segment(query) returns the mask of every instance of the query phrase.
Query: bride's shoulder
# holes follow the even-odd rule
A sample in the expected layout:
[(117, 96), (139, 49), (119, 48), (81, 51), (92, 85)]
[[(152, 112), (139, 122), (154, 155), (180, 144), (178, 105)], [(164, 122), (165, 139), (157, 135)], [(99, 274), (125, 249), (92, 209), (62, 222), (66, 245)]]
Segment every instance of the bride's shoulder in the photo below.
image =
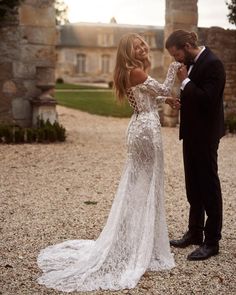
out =
[(135, 86), (139, 84), (141, 84), (145, 82), (148, 76), (146, 72), (142, 71), (144, 70), (140, 68), (135, 68), (130, 71), (130, 81), (131, 87)]

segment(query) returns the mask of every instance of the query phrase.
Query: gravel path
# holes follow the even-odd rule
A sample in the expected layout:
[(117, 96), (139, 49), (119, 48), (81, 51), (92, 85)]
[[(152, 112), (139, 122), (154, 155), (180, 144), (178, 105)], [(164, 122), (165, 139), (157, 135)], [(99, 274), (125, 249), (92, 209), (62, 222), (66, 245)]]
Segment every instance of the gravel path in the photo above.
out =
[[(125, 147), (125, 132), (130, 119), (122, 119), (101, 117), (62, 107), (58, 107), (60, 121), (66, 128), (68, 132), (68, 138), (65, 143), (45, 145), (44, 144), (0, 145), (0, 199), (1, 203), (0, 224), (0, 294), (63, 294), (36, 284), (36, 279), (40, 274), (36, 261), (39, 250), (51, 244), (60, 242), (67, 239), (96, 239), (101, 231), (106, 221), (119, 180), (126, 154)], [(219, 153), (219, 170), (224, 200), (224, 225), (220, 251), (220, 255), (203, 262), (190, 262), (186, 260), (186, 255), (195, 248), (191, 247), (184, 249), (172, 249), (175, 254), (176, 266), (173, 270), (162, 272), (149, 272), (144, 275), (135, 289), (116, 292), (102, 291), (81, 293), (77, 292), (72, 294), (163, 294), (168, 295), (175, 294), (236, 294), (235, 273), (236, 269), (235, 228), (236, 160), (236, 137), (226, 136), (221, 143)], [(178, 140), (178, 128), (162, 128), (165, 158), (165, 179), (166, 207), (170, 238), (180, 237), (186, 228), (188, 207), (185, 196), (181, 144)], [(92, 201), (96, 204), (86, 204), (85, 201)]]

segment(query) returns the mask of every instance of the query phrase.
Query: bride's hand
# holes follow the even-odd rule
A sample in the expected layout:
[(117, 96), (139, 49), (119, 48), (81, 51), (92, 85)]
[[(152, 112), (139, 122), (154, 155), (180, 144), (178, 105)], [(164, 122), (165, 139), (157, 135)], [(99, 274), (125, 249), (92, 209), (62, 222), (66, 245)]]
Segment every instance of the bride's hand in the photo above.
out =
[(175, 68), (175, 70), (179, 70), (177, 69), (181, 68), (182, 64), (179, 62), (175, 61), (171, 63), (171, 66)]
[(167, 97), (165, 101), (165, 103), (169, 104), (172, 109), (174, 109), (179, 110), (181, 106), (180, 101), (178, 98), (171, 97)]

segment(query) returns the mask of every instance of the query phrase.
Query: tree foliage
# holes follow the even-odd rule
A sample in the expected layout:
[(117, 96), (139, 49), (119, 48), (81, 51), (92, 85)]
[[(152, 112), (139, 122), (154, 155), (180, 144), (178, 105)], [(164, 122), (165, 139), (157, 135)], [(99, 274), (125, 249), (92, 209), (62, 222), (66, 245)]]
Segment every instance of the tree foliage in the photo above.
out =
[(228, 8), (229, 12), (229, 14), (227, 16), (230, 23), (236, 25), (236, 0), (232, 0), (230, 1), (226, 1), (226, 4)]
[[(2, 21), (14, 19), (18, 12), (18, 8), (20, 5), (24, 0), (0, 0), (0, 22)], [(55, 11), (56, 19), (56, 24), (58, 25), (62, 25), (68, 23), (68, 7), (65, 3), (64, 0), (54, 0)]]
[(5, 19), (10, 19), (17, 13), (17, 9), (19, 5), (24, 1), (20, 0), (0, 0), (0, 21), (7, 20)]
[(65, 3), (64, 0), (55, 0), (55, 5), (54, 3), (55, 8), (56, 20), (56, 24), (59, 25), (63, 25), (67, 23), (69, 23), (68, 16), (68, 7)]

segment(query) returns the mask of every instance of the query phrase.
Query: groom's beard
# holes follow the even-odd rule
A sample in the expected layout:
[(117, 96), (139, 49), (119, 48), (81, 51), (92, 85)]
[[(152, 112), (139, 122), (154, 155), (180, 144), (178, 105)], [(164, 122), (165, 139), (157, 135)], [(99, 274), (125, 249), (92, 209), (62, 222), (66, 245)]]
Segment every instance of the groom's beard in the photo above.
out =
[(185, 65), (189, 65), (189, 64), (193, 63), (194, 59), (194, 58), (189, 52), (184, 49), (184, 58), (183, 62)]

